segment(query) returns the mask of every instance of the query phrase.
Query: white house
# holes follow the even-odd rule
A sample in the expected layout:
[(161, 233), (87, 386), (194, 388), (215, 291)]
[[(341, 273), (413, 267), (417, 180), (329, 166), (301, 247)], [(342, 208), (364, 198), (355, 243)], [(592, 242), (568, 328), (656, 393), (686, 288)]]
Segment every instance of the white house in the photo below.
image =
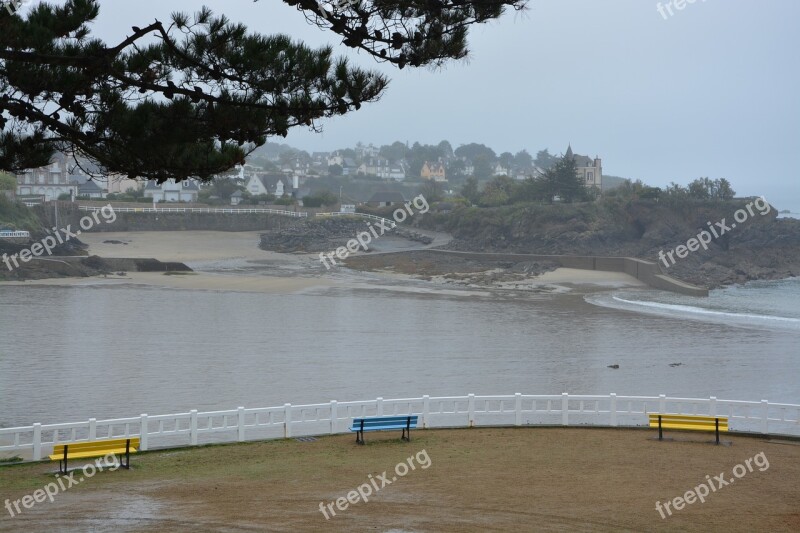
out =
[(283, 175), (269, 174), (252, 174), (247, 181), (245, 186), (248, 192), (253, 196), (271, 194), (279, 198), (291, 194), (292, 188), (292, 179)]
[(21, 173), (16, 175), (17, 181), (16, 196), (42, 196), (47, 201), (57, 200), (60, 195), (68, 194), (73, 197), (78, 194), (78, 185), (72, 182), (78, 178), (83, 178), (77, 181), (83, 181), (87, 178), (78, 174), (79, 170), (75, 169), (76, 175), (71, 175), (67, 163), (67, 156), (57, 152), (48, 166), (32, 169), (28, 169)]
[(148, 181), (144, 190), (144, 198), (151, 198), (154, 203), (167, 202), (196, 202), (199, 194), (199, 186), (196, 180), (190, 179), (176, 183), (173, 178), (159, 185), (153, 180)]

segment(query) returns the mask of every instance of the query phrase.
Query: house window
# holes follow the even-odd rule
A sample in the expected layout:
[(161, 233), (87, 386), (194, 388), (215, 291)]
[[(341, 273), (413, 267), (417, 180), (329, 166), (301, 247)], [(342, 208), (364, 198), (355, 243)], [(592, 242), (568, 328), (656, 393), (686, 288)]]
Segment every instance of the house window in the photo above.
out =
[(594, 180), (594, 176), (593, 172), (588, 172), (587, 175), (587, 180), (588, 182), (592, 182)]

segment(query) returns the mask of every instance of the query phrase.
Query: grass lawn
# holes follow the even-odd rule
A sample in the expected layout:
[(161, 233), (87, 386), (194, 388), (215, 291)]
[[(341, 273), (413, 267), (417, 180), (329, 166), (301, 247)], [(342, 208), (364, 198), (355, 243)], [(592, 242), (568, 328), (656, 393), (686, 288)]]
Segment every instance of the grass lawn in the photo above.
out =
[[(131, 470), (103, 471), (56, 495), (53, 502), (44, 501), (12, 518), (6, 509), (0, 509), (0, 531), (324, 531), (430, 532), (437, 531), (800, 531), (800, 441), (728, 436), (731, 446), (716, 446), (701, 441), (713, 439), (711, 434), (666, 432), (677, 441), (652, 441), (655, 431), (564, 428), (482, 428), (474, 429), (413, 431), (411, 443), (399, 441), (399, 432), (366, 433), (367, 446), (357, 446), (352, 435), (322, 437), (307, 443), (293, 439), (152, 452), (133, 455)], [(0, 503), (17, 500), (54, 481), (57, 462), (0, 466)], [(737, 472), (742, 476), (708, 494), (704, 504), (698, 501), (662, 519), (654, 504), (671, 500), (723, 473), (727, 481)], [(361, 486), (369, 501), (339, 502), (343, 512), (335, 502)], [(752, 471), (734, 468), (759, 454), (767, 460), (751, 461)], [(320, 501), (328, 505), (328, 520), (320, 510)], [(415, 468), (398, 468), (410, 459)], [(384, 470), (389, 484), (382, 487)], [(78, 468), (75, 481), (85, 473)]]

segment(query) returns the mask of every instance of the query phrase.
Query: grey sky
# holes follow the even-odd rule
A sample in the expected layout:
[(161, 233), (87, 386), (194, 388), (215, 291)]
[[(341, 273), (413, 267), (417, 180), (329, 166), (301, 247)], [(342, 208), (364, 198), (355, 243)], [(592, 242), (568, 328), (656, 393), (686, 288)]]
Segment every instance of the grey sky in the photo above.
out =
[[(486, 143), (498, 152), (548, 148), (554, 153), (563, 152), (570, 141), (576, 153), (603, 157), (605, 173), (640, 179), (654, 185), (688, 181), (701, 176), (730, 179), (739, 194), (763, 195), (778, 207), (800, 211), (799, 171), (791, 157), (800, 157), (800, 31), (800, 3), (796, 0), (698, 0), (665, 20), (652, 0), (532, 0), (528, 10), (470, 30), (471, 60), (452, 64), (439, 71), (388, 68), (338, 45), (336, 49), (351, 56), (357, 64), (386, 72), (393, 80), (383, 100), (349, 115), (325, 122), (323, 135), (297, 129), (283, 142), (308, 150), (328, 150), (355, 145), (357, 141), (385, 144), (398, 140), (432, 143), (447, 139), (455, 146), (469, 142)], [(165, 22), (172, 10), (192, 11), (205, 4), (260, 33), (287, 33), (312, 45), (337, 44), (334, 34), (309, 26), (299, 12), (277, 0), (211, 0), (196, 2), (174, 0), (104, 1), (95, 30), (104, 39), (117, 40), (135, 24), (141, 26), (157, 18)]]

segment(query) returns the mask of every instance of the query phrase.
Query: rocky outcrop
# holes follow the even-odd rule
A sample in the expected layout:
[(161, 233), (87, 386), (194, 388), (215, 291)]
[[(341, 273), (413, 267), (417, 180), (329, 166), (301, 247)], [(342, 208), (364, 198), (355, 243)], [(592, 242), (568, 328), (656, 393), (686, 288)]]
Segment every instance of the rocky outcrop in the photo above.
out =
[(712, 287), (758, 279), (780, 279), (800, 275), (800, 221), (793, 219), (778, 219), (774, 208), (762, 216), (758, 211), (710, 242), (706, 251), (702, 248), (672, 262), (660, 260), (659, 252), (669, 253), (710, 227), (723, 220), (729, 227), (734, 220), (734, 212), (746, 205), (745, 201), (690, 203), (673, 206), (644, 201), (624, 202), (609, 199), (589, 204), (541, 206), (523, 205), (491, 209), (464, 208), (445, 215), (427, 215), (419, 221), (423, 227), (451, 232), (455, 239), (446, 247), (453, 250), (539, 254), (634, 257), (660, 263), (664, 273), (693, 284)]

